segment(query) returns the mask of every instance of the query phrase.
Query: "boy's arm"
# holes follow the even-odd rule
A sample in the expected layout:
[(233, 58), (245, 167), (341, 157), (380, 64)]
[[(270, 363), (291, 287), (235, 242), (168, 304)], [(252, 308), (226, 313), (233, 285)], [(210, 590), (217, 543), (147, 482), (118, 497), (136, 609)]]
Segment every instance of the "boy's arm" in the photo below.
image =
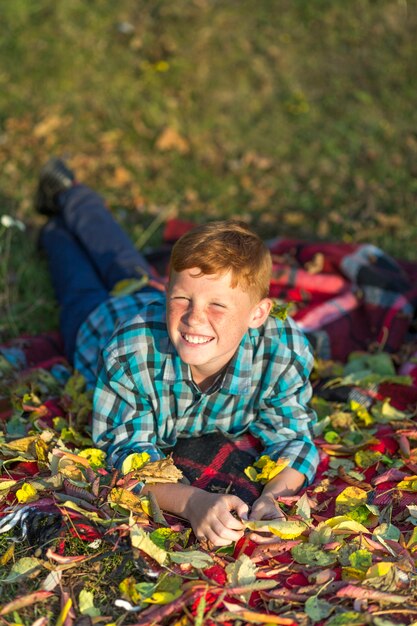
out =
[(262, 402), (257, 419), (250, 427), (251, 432), (265, 444), (264, 453), (275, 460), (281, 457), (289, 460), (288, 467), (266, 484), (260, 498), (254, 503), (250, 517), (252, 519), (265, 519), (280, 516), (280, 509), (274, 505), (274, 499), (279, 496), (292, 495), (298, 492), (304, 484), (310, 484), (314, 477), (319, 459), (318, 451), (313, 441), (313, 426), (316, 421), (316, 413), (308, 406), (312, 393), (309, 378), (313, 362), (313, 358), (306, 339), (301, 335), (301, 344), (298, 350), (293, 352), (294, 357), (279, 378), (272, 392)]
[(165, 457), (156, 445), (156, 426), (152, 407), (146, 396), (137, 389), (132, 380), (118, 361), (112, 357), (112, 353), (104, 351), (99, 369), (93, 402), (93, 420), (92, 437), (95, 444), (106, 452), (108, 465), (116, 467), (120, 469), (124, 459), (131, 453), (147, 451), (153, 461)]

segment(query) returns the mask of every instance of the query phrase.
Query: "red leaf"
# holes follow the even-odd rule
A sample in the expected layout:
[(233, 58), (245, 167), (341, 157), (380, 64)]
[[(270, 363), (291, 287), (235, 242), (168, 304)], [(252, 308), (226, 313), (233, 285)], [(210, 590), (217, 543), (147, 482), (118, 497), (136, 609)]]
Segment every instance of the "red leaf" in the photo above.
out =
[(53, 592), (49, 591), (40, 590), (27, 595), (26, 594), (17, 598), (6, 604), (2, 607), (0, 611), (0, 615), (5, 615), (13, 611), (18, 611), (23, 608), (30, 606), (38, 602), (42, 602), (55, 594)]

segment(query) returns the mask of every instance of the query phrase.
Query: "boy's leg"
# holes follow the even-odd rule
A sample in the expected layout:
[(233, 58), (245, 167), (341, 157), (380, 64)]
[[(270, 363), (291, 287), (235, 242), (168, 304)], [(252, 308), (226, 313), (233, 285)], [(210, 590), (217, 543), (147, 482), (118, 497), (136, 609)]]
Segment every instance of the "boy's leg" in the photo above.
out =
[(106, 288), (110, 291), (118, 281), (130, 278), (139, 278), (145, 274), (153, 276), (154, 272), (145, 258), (134, 246), (131, 240), (114, 219), (99, 195), (85, 186), (78, 184), (59, 194), (58, 199), (61, 214), (67, 228), (79, 241), (89, 257)]
[(107, 290), (82, 247), (76, 239), (66, 228), (62, 216), (57, 216), (49, 221), (42, 230), (40, 237), (40, 244), (46, 253), (53, 286), (60, 308), (60, 325), (66, 355), (72, 363), (74, 353), (76, 336), (79, 328), (91, 311), (108, 298)]

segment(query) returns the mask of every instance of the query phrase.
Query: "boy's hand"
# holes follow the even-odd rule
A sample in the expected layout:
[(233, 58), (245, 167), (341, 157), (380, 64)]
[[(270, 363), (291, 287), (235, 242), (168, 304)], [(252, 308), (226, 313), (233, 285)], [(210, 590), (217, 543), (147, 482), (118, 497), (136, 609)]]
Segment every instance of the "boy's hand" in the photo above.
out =
[(256, 543), (270, 543), (276, 541), (276, 536), (269, 531), (267, 520), (280, 519), (285, 517), (277, 502), (272, 494), (262, 494), (254, 503), (252, 507), (249, 519), (254, 521), (265, 520), (265, 525), (250, 533), (250, 539)]
[(243, 536), (244, 526), (240, 520), (231, 513), (234, 511), (241, 518), (247, 519), (248, 507), (241, 499), (236, 496), (224, 494), (213, 494), (198, 490), (193, 495), (190, 499), (187, 505), (186, 515), (192, 526), (197, 539), (203, 539), (207, 540), (217, 547), (224, 546), (237, 541)]
[(285, 517), (277, 502), (272, 494), (262, 494), (254, 503), (252, 506), (251, 512), (249, 516), (249, 520), (268, 520), (281, 518)]

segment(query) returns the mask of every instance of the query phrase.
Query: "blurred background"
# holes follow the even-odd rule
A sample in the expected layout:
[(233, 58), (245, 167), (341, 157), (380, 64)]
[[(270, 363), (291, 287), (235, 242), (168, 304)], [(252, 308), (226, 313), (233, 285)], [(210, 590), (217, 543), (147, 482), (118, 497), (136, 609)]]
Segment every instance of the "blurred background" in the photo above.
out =
[(232, 0), (117, 0), (0, 0), (0, 341), (22, 332), (34, 333), (56, 327), (57, 313), (44, 262), (36, 249), (37, 234), (45, 219), (33, 213), (33, 198), (40, 166), (53, 154), (66, 158), (80, 180), (103, 194), (116, 217), (124, 224), (139, 248), (159, 245), (164, 222), (172, 216), (199, 222), (237, 215), (267, 238), (280, 235), (307, 239), (374, 243), (396, 257), (417, 259), (416, 241), (417, 151), (417, 4), (404, 0)]

